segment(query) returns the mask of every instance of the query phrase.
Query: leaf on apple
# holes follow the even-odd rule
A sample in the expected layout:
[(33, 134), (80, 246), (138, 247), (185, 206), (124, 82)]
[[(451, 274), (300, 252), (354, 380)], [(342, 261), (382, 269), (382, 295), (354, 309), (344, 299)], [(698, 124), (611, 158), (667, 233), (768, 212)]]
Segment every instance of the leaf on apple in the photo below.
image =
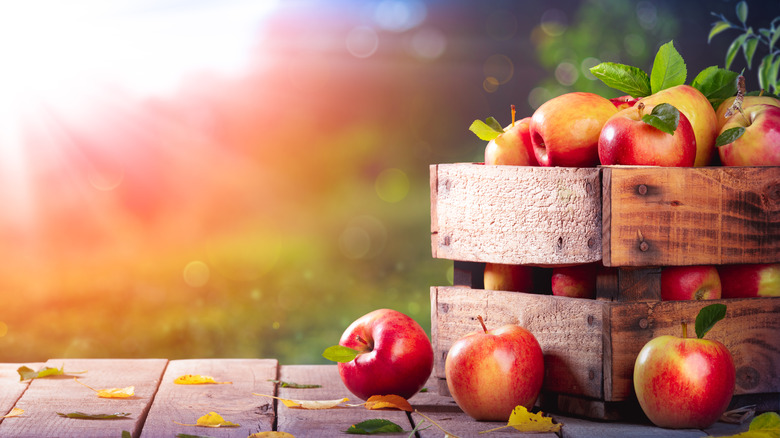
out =
[(328, 360), (341, 363), (346, 363), (352, 361), (359, 353), (359, 351), (351, 348), (339, 345), (334, 345), (326, 348), (322, 354), (323, 357)]
[(695, 320), (695, 330), (698, 338), (703, 338), (706, 334), (715, 324), (726, 316), (726, 304), (716, 303), (707, 306), (701, 309)]
[(710, 66), (700, 72), (692, 82), (691, 85), (705, 95), (715, 109), (726, 99), (735, 95), (738, 90), (738, 83), (739, 73), (719, 68), (716, 66)]
[(286, 399), (270, 395), (254, 393), (252, 395), (267, 397), (279, 400), (286, 406), (290, 408), (304, 409), (311, 410), (332, 409), (349, 400), (348, 398), (344, 398), (332, 400), (308, 400)]
[(716, 139), (716, 147), (720, 147), (731, 143), (735, 141), (743, 135), (745, 131), (745, 127), (735, 127), (726, 130), (719, 135)]
[(484, 122), (480, 120), (475, 120), (468, 129), (476, 134), (481, 140), (488, 141), (493, 140), (504, 133), (504, 129), (494, 117), (488, 117)]
[(593, 75), (601, 80), (605, 85), (623, 92), (636, 98), (647, 96), (651, 94), (650, 78), (644, 71), (639, 68), (622, 64), (609, 62), (603, 62), (589, 69)]
[(682, 57), (674, 47), (673, 41), (670, 41), (659, 48), (654, 61), (650, 76), (650, 80), (651, 90), (653, 94), (670, 87), (684, 84), (687, 78), (687, 69), (684, 61)]
[(679, 110), (670, 104), (665, 103), (654, 106), (650, 114), (643, 114), (642, 121), (668, 134), (673, 135), (676, 130), (679, 123), (680, 114)]
[[(733, 435), (717, 438), (777, 438), (780, 434), (780, 415), (775, 412), (767, 412), (753, 418), (749, 426), (748, 431)], [(709, 438), (714, 438), (710, 436)]]
[(552, 418), (543, 416), (542, 412), (536, 413), (530, 413), (524, 406), (520, 405), (515, 407), (509, 418), (507, 425), (492, 429), (487, 430), (479, 433), (487, 433), (497, 431), (508, 427), (512, 427), (519, 431), (529, 433), (560, 432), (562, 424), (552, 422)]
[(384, 433), (396, 433), (403, 432), (403, 428), (397, 424), (389, 420), (383, 419), (370, 419), (351, 426), (344, 432), (350, 434), (361, 434), (366, 435)]

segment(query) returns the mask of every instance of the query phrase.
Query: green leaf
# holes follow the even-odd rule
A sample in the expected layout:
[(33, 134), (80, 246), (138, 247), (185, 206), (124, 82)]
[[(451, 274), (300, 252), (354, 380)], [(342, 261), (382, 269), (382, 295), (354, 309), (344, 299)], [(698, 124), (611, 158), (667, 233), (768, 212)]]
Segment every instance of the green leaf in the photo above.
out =
[(706, 334), (716, 323), (724, 318), (726, 314), (726, 304), (715, 303), (707, 306), (701, 309), (695, 320), (695, 330), (698, 338), (703, 338)]
[(777, 95), (778, 91), (778, 75), (780, 75), (780, 52), (775, 54), (775, 59), (769, 72), (766, 90), (768, 90)]
[(268, 381), (278, 384), (280, 387), (285, 388), (304, 389), (317, 388), (321, 388), (323, 385), (313, 384), (300, 384), (296, 383), (270, 379)]
[(648, 75), (639, 68), (622, 64), (608, 62), (604, 62), (590, 68), (590, 72), (596, 77), (600, 79), (604, 84), (610, 87), (621, 91), (633, 97), (644, 97), (651, 94), (650, 79)]
[(99, 420), (120, 419), (128, 417), (132, 414), (128, 413), (101, 414), (87, 414), (82, 412), (60, 413), (58, 412), (57, 414), (62, 417), (76, 419)]
[(327, 347), (321, 355), (326, 359), (336, 362), (344, 363), (352, 361), (359, 353), (357, 350), (339, 345)]
[(731, 128), (721, 133), (716, 139), (716, 147), (720, 147), (731, 143), (735, 141), (743, 135), (745, 131), (745, 127), (734, 127), (736, 128)]
[(770, 52), (772, 50), (775, 44), (780, 38), (780, 27), (776, 28), (778, 29), (774, 29), (771, 39), (770, 38), (769, 48)]
[(668, 134), (673, 135), (677, 128), (679, 121), (680, 115), (679, 111), (673, 106), (667, 103), (663, 103), (654, 107), (650, 114), (646, 114), (642, 117), (642, 121)]
[(739, 50), (742, 46), (745, 40), (748, 36), (748, 34), (741, 34), (733, 40), (731, 44), (727, 50), (725, 61), (725, 68), (729, 69), (735, 57)]
[(774, 431), (776, 434), (780, 432), (780, 415), (775, 412), (767, 412), (754, 417), (749, 426), (749, 431)]
[(650, 76), (650, 80), (651, 90), (653, 94), (664, 89), (684, 84), (687, 78), (687, 71), (686, 66), (682, 57), (674, 47), (672, 40), (659, 48), (655, 58)]
[(759, 40), (757, 36), (754, 36), (747, 39), (744, 44), (743, 50), (748, 68), (751, 69), (753, 57), (755, 53)]
[(771, 72), (773, 65), (773, 54), (770, 53), (763, 57), (761, 62), (758, 68), (758, 75), (759, 87), (762, 89), (769, 89), (770, 84), (772, 80)]
[(489, 141), (494, 139), (504, 133), (504, 130), (494, 117), (489, 117), (485, 122), (478, 120), (474, 121), (469, 128), (469, 130), (476, 134), (481, 139), (485, 141)]
[(62, 375), (64, 374), (64, 365), (60, 368), (45, 367), (39, 370), (40, 371), (35, 371), (30, 368), (26, 366), (20, 366), (17, 370), (20, 376), (20, 381), (51, 376)]
[(132, 438), (132, 436), (130, 432), (129, 431), (123, 430), (121, 436), (121, 438)]
[(736, 94), (738, 89), (738, 73), (719, 68), (716, 66), (710, 66), (705, 69), (696, 76), (691, 85), (704, 94), (715, 108), (724, 100)]
[(384, 419), (370, 419), (350, 426), (345, 432), (349, 434), (361, 434), (366, 435), (384, 433), (394, 433), (403, 432), (403, 428), (394, 422)]
[(737, 17), (743, 24), (746, 22), (748, 14), (748, 6), (746, 1), (740, 1), (736, 6), (736, 11)]
[(183, 433), (180, 433), (175, 436), (177, 438), (214, 438), (209, 436), (195, 435), (187, 434)]
[(731, 22), (723, 21), (719, 21), (714, 23), (708, 37), (708, 43), (710, 43), (711, 39), (718, 34), (728, 29), (732, 28)]

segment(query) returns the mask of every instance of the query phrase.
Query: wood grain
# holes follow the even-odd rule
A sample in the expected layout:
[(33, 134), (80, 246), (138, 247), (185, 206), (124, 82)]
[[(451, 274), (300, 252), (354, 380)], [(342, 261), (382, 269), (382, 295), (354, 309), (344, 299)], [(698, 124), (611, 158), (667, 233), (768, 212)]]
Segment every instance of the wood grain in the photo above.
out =
[[(79, 381), (96, 389), (121, 388), (135, 385), (135, 396), (124, 399), (108, 399), (98, 398), (96, 393), (74, 381), (73, 375), (38, 379), (33, 380), (15, 406), (25, 410), (24, 416), (5, 419), (0, 425), (0, 436), (24, 438), (29, 437), (87, 438), (96, 437), (119, 437), (123, 431), (129, 431), (133, 437), (138, 437), (167, 361), (163, 359), (55, 359), (47, 361), (46, 366), (59, 368), (64, 365), (65, 372), (88, 371), (78, 375)], [(77, 411), (94, 414), (123, 412), (132, 414), (127, 418), (112, 420), (81, 420), (59, 417), (57, 413), (68, 413)]]
[(584, 263), (601, 260), (601, 207), (600, 174), (598, 168), (550, 168), (519, 166), (492, 166), (459, 163), (431, 165), (431, 209), (432, 253), (435, 258), (465, 261), (538, 265)]
[[(163, 436), (174, 436), (179, 433), (220, 437), (245, 437), (252, 433), (273, 430), (274, 418), (273, 399), (256, 396), (252, 393), (273, 394), (275, 383), (268, 381), (277, 379), (278, 363), (275, 359), (190, 359), (171, 361), (168, 365), (143, 429), (142, 438), (151, 438)], [(177, 425), (174, 421), (186, 424), (195, 424), (198, 418), (213, 411), (218, 413), (226, 420), (240, 424), (239, 428), (222, 428), (210, 429)], [(232, 384), (182, 385), (172, 383), (175, 378), (187, 374), (195, 374), (211, 376), (217, 381), (230, 381)]]
[(603, 263), (607, 266), (649, 266), (750, 263), (770, 263), (780, 261), (780, 167), (728, 167), (674, 168), (609, 166), (603, 168)]
[(0, 365), (0, 424), (3, 420), (2, 417), (8, 413), (13, 408), (17, 401), (28, 387), (30, 381), (21, 381), (17, 369), (22, 366), (26, 366), (34, 370), (40, 369), (44, 363), (4, 363)]

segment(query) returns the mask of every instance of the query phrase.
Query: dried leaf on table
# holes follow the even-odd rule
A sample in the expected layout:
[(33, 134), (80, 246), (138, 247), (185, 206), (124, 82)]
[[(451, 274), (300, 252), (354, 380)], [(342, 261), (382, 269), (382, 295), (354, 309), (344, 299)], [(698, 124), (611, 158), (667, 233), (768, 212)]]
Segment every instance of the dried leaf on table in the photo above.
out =
[(240, 427), (240, 425), (226, 420), (219, 414), (212, 411), (207, 414), (202, 416), (197, 420), (196, 424), (187, 424), (174, 421), (174, 423), (185, 426), (195, 426), (215, 428), (224, 427)]
[(99, 398), (126, 398), (130, 397), (134, 395), (134, 386), (131, 386), (123, 388), (118, 388), (102, 389), (98, 390), (90, 387), (82, 382), (80, 382), (77, 378), (73, 378), (76, 382), (96, 392)]
[(251, 434), (246, 438), (295, 438), (295, 436), (289, 433), (280, 431), (267, 431), (261, 432)]
[(100, 414), (89, 414), (81, 412), (61, 413), (58, 412), (57, 414), (62, 417), (70, 418), (75, 419), (98, 420), (102, 420), (121, 419), (129, 417), (132, 414), (128, 413)]
[(276, 399), (282, 402), (286, 406), (290, 408), (308, 409), (312, 410), (325, 409), (329, 409), (337, 407), (342, 403), (350, 400), (347, 398), (332, 400), (305, 400), (285, 399), (270, 395), (254, 393), (252, 395), (262, 396)]
[(201, 375), (187, 374), (177, 377), (174, 381), (175, 384), (189, 385), (206, 384), (232, 384), (232, 382), (218, 382), (212, 376)]
[(508, 427), (512, 427), (522, 432), (534, 433), (549, 432), (556, 432), (560, 431), (562, 424), (557, 424), (552, 422), (552, 418), (543, 416), (541, 412), (537, 413), (531, 413), (523, 406), (516, 406), (510, 416), (506, 426), (499, 427), (481, 432), (479, 433), (487, 433), (500, 430)]
[(367, 409), (371, 410), (375, 410), (388, 408), (393, 409), (397, 409), (405, 411), (412, 412), (413, 409), (409, 402), (403, 397), (396, 395), (376, 395), (370, 397), (364, 404)]
[(767, 412), (753, 418), (753, 419), (750, 423), (748, 431), (726, 437), (717, 437), (720, 438), (776, 438), (780, 437), (780, 415), (775, 412)]
[[(37, 378), (42, 378), (56, 376), (61, 376), (66, 375), (63, 364), (62, 368), (44, 367), (37, 371), (35, 371), (30, 368), (26, 366), (20, 366), (17, 370), (20, 376), (20, 381), (29, 380)], [(87, 371), (79, 371), (77, 372), (69, 372), (66, 374), (81, 374)]]
[(13, 408), (9, 413), (2, 417), (3, 418), (8, 418), (21, 416), (24, 412), (24, 409), (18, 408)]
[(384, 419), (370, 419), (351, 426), (344, 432), (350, 434), (362, 434), (366, 435), (370, 434), (389, 433), (394, 433), (403, 432), (403, 428), (394, 422)]
[(321, 388), (323, 385), (315, 384), (300, 384), (292, 382), (289, 382), (278, 380), (269, 379), (268, 381), (279, 385), (279, 387), (286, 388), (300, 389)]

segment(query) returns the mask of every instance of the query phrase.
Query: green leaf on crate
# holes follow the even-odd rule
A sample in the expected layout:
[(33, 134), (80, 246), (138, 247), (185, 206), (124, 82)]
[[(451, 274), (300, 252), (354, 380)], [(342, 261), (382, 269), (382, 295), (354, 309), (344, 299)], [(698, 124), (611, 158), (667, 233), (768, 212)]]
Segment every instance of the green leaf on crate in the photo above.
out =
[(289, 382), (278, 380), (269, 379), (268, 381), (277, 384), (282, 388), (304, 389), (315, 388), (321, 388), (322, 385), (315, 384), (300, 384), (292, 382)]
[(480, 120), (475, 120), (468, 129), (478, 136), (481, 140), (488, 141), (492, 140), (504, 133), (504, 129), (495, 118), (489, 117), (484, 122)]
[(710, 66), (700, 72), (692, 82), (691, 85), (705, 95), (716, 110), (718, 106), (724, 100), (735, 95), (738, 89), (738, 81), (739, 73), (724, 69), (719, 68), (716, 66)]
[(727, 130), (721, 133), (716, 139), (716, 147), (720, 147), (731, 143), (735, 141), (742, 136), (745, 131), (745, 127), (735, 127)]
[(695, 320), (695, 331), (699, 339), (703, 338), (706, 334), (715, 324), (726, 316), (726, 304), (716, 303), (707, 306), (701, 309)]
[(650, 78), (644, 71), (636, 67), (616, 63), (604, 62), (590, 68), (590, 72), (598, 78), (606, 85), (610, 87), (626, 93), (634, 97), (644, 97), (651, 94)]
[(326, 348), (322, 354), (324, 358), (335, 362), (344, 363), (352, 361), (359, 353), (357, 350), (339, 345), (334, 345)]
[(396, 433), (403, 432), (403, 428), (397, 424), (389, 420), (383, 419), (372, 419), (351, 425), (344, 433), (366, 435), (384, 433)]
[(663, 103), (653, 107), (653, 108), (650, 114), (643, 114), (642, 121), (668, 134), (673, 135), (677, 128), (680, 116), (679, 110), (670, 104)]
[(132, 414), (128, 413), (100, 414), (89, 414), (81, 412), (61, 413), (58, 412), (57, 414), (62, 417), (75, 419), (98, 420), (102, 420), (121, 419), (129, 417)]
[(687, 78), (687, 69), (684, 61), (682, 57), (674, 47), (673, 40), (660, 47), (655, 57), (650, 77), (651, 90), (653, 94), (668, 88), (684, 84)]

